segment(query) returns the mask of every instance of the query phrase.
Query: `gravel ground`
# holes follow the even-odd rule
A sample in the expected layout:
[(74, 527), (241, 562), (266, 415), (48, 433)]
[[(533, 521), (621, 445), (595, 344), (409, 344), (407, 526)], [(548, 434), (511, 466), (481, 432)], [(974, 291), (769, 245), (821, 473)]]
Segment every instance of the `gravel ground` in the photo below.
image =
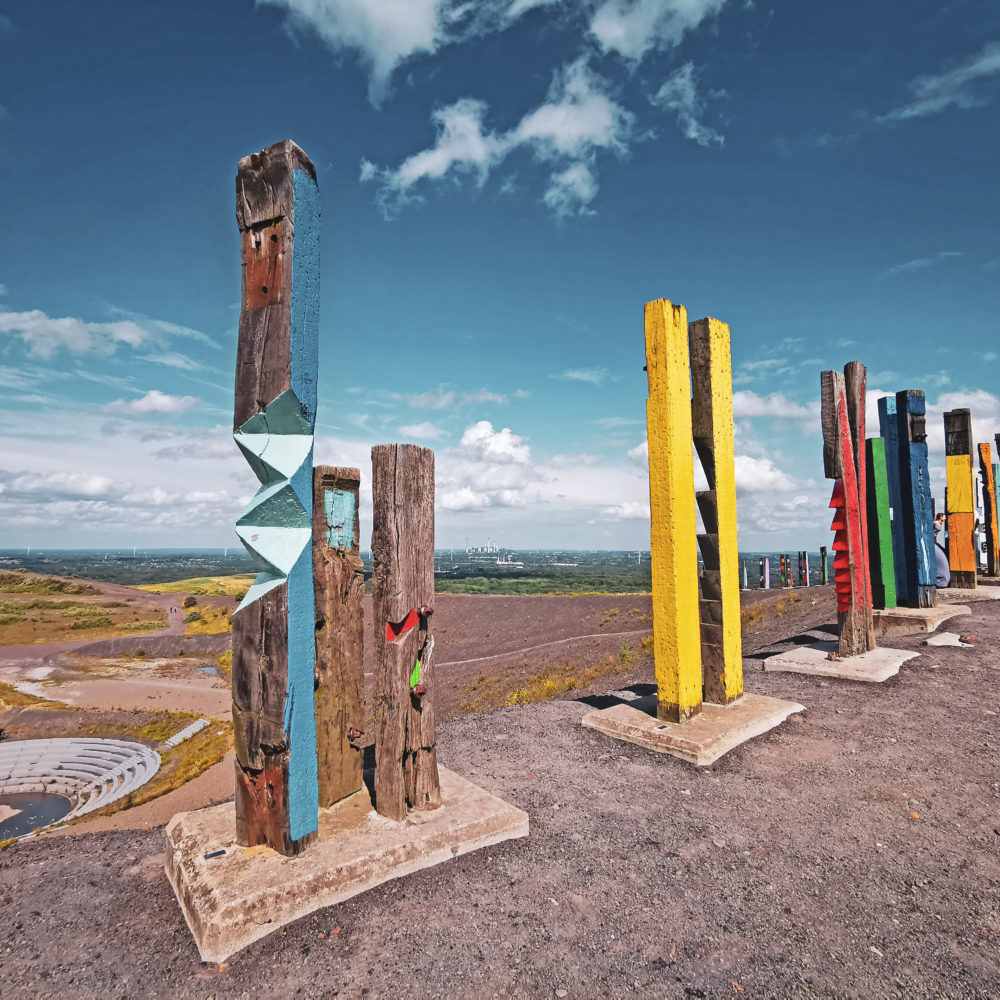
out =
[[(881, 686), (760, 672), (754, 658), (746, 659), (746, 689), (803, 702), (807, 711), (702, 770), (579, 727), (590, 703), (565, 700), (450, 719), (439, 730), (440, 761), (530, 813), (531, 837), (475, 852), (309, 916), (234, 956), (225, 967), (203, 966), (162, 871), (163, 829), (41, 838), (0, 851), (0, 995), (4, 997), (569, 997), (997, 997), (1000, 993), (1000, 774), (997, 756), (1000, 666), (1000, 603), (983, 602), (954, 629), (977, 639), (974, 648), (921, 648), (919, 636), (890, 642), (924, 652)], [(815, 614), (798, 613), (786, 622), (798, 631), (813, 625)]]

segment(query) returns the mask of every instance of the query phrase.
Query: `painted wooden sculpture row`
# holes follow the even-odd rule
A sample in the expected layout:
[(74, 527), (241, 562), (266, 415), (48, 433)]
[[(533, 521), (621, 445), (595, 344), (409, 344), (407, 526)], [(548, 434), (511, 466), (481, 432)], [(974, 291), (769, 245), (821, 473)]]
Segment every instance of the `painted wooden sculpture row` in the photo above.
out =
[[(358, 469), (313, 467), (319, 288), (319, 199), (313, 165), (299, 147), (287, 140), (240, 161), (237, 178), (237, 217), (242, 243), (243, 287), (236, 371), (234, 438), (262, 485), (237, 523), (237, 532), (261, 571), (233, 616), (233, 712), (236, 747), (236, 819), (238, 843), (247, 846), (265, 844), (285, 855), (297, 855), (317, 836), (318, 811), (361, 789), (364, 717), (361, 604), (364, 580), (358, 550)], [(433, 604), (434, 464), (432, 451), (409, 445), (384, 445), (373, 448), (374, 554), (376, 809), (385, 816), (401, 821), (408, 808), (433, 808), (440, 804), (433, 711), (430, 706), (431, 613)]]
[[(728, 325), (710, 318), (688, 323), (685, 307), (660, 299), (645, 306), (645, 335), (649, 396), (647, 408), (650, 489), (654, 656), (660, 720), (678, 723), (700, 712), (703, 701), (727, 705), (743, 694), (736, 512), (730, 338)], [(708, 490), (695, 492), (692, 441), (704, 469)], [(705, 530), (697, 533), (696, 504)], [(698, 570), (698, 546), (702, 552), (703, 571)]]

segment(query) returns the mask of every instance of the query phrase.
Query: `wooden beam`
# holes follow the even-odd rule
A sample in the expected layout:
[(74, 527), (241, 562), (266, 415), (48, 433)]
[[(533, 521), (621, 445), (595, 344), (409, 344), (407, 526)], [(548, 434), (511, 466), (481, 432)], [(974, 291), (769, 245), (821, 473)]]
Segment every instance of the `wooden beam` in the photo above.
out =
[(743, 694), (739, 580), (730, 333), (728, 325), (707, 317), (693, 322), (688, 327), (692, 391), (692, 428), (694, 444), (707, 479), (708, 490), (695, 494), (706, 533), (698, 536), (704, 566), (699, 576), (700, 594), (701, 649), (705, 701), (727, 705)]
[(651, 520), (651, 558), (654, 660), (658, 692), (658, 716), (662, 721), (681, 722), (702, 710), (702, 678), (694, 480), (693, 471), (691, 385), (688, 348), (688, 327), (685, 307), (660, 299), (645, 305), (645, 341), (649, 394), (647, 416)]
[(901, 453), (895, 395), (879, 398), (877, 405), (886, 471), (887, 498), (890, 511), (890, 527), (895, 580), (896, 599), (899, 604), (917, 607), (917, 591), (915, 554), (910, 552), (904, 540), (902, 511), (904, 503), (912, 506), (912, 497), (903, 497), (900, 484), (900, 465)]
[(882, 609), (896, 607), (895, 575), (885, 455), (885, 443), (881, 437), (867, 439), (866, 471), (867, 479), (867, 498), (868, 552), (873, 606)]
[(316, 677), (315, 708), (320, 808), (327, 808), (363, 787), (364, 686), (362, 601), (364, 592), (363, 565), (359, 555), (359, 525), (358, 502), (360, 474), (358, 469), (317, 465), (313, 471), (313, 566), (316, 602)]
[(978, 444), (979, 459), (983, 498), (983, 517), (986, 541), (987, 573), (990, 577), (996, 576), (1000, 565), (1000, 539), (998, 537), (998, 529), (996, 499), (996, 485), (992, 460), (992, 448), (989, 442)]
[[(838, 602), (838, 618), (840, 626), (840, 655), (853, 656), (876, 648), (867, 573), (867, 555), (864, 547), (860, 499), (844, 374), (834, 371), (823, 371), (821, 375), (821, 420), (824, 436), (824, 464), (826, 472), (836, 472), (831, 506), (835, 511), (832, 527), (834, 531), (834, 581)], [(863, 408), (857, 426), (863, 430)]]
[(904, 390), (896, 393), (895, 405), (899, 460), (898, 465), (900, 497), (899, 521), (907, 565), (904, 587), (900, 588), (897, 573), (897, 603), (913, 607), (930, 607), (935, 605), (937, 566), (934, 549), (933, 506), (926, 439), (926, 406), (924, 394), (921, 390)]
[(867, 463), (865, 437), (867, 368), (859, 361), (851, 361), (844, 366), (845, 396), (858, 493), (862, 554), (863, 593), (861, 599), (870, 612), (872, 605), (867, 512)]
[(976, 505), (973, 484), (971, 411), (966, 407), (945, 412), (944, 416), (947, 481), (946, 495), (949, 563), (951, 571), (951, 587), (961, 589), (975, 589), (978, 560), (974, 531)]
[(234, 438), (262, 485), (237, 523), (237, 532), (261, 571), (233, 617), (233, 713), (236, 755), (236, 821), (238, 842), (245, 845), (265, 844), (285, 855), (298, 854), (317, 834), (318, 787), (314, 707), (315, 621), (312, 555), (312, 448), (316, 401), (318, 293), (319, 199), (313, 166), (296, 144), (286, 140), (240, 161), (236, 180), (237, 220), (241, 236), (243, 280), (235, 379)]
[(428, 653), (433, 649), (430, 622), (434, 598), (434, 452), (409, 444), (376, 445), (372, 450), (373, 525), (372, 544), (373, 568), (372, 591), (375, 644), (375, 694), (376, 810), (397, 822), (405, 817), (408, 809), (433, 809), (441, 803), (436, 758), (436, 738), (432, 703), (433, 687)]

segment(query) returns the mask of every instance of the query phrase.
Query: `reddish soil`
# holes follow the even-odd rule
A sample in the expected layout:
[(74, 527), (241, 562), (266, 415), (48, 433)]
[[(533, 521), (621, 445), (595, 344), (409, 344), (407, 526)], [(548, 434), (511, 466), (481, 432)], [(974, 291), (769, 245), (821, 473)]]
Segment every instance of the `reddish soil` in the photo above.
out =
[[(600, 696), (502, 709), (450, 719), (439, 730), (440, 761), (529, 812), (532, 835), (455, 859), (302, 919), (232, 958), (225, 967), (203, 966), (162, 871), (163, 830), (110, 832), (24, 841), (0, 853), (0, 994), (7, 997), (587, 997), (921, 997), (994, 998), (1000, 994), (1000, 783), (997, 764), (1000, 602), (983, 602), (951, 629), (976, 637), (973, 648), (921, 647), (921, 636), (894, 639), (891, 645), (923, 651), (883, 685), (760, 673), (747, 657), (747, 689), (800, 701), (808, 710), (702, 770), (581, 728), (578, 720)], [(488, 654), (503, 640), (522, 642), (511, 654), (523, 659), (530, 639), (560, 638), (554, 627), (509, 625), (499, 637), (486, 616), (464, 619), (463, 635), (490, 631), (489, 644), (455, 646), (465, 659)], [(818, 603), (768, 616), (746, 651), (822, 623), (823, 594)], [(457, 628), (441, 598), (438, 630)], [(465, 598), (485, 602), (552, 599)]]

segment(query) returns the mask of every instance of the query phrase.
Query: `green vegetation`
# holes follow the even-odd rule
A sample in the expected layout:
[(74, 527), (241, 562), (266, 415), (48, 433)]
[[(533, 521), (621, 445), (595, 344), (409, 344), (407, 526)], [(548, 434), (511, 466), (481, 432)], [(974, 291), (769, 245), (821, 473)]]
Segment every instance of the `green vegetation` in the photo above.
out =
[(72, 707), (61, 702), (51, 700), (31, 694), (21, 692), (9, 684), (0, 682), (0, 710), (12, 708), (38, 708), (52, 710), (68, 710)]
[(218, 658), (218, 667), (220, 675), (229, 682), (231, 682), (232, 676), (232, 662), (233, 656), (231, 648), (222, 653)]
[(185, 615), (183, 620), (185, 624), (191, 624), (203, 620), (203, 616), (200, 611), (192, 610)]
[(251, 573), (231, 576), (197, 577), (165, 583), (139, 585), (138, 589), (156, 593), (196, 594), (202, 596), (231, 596), (240, 599), (244, 596), (257, 575)]
[(10, 573), (0, 573), (0, 592), (9, 593), (60, 594), (84, 594), (97, 592), (93, 586), (49, 577), (36, 577)]

